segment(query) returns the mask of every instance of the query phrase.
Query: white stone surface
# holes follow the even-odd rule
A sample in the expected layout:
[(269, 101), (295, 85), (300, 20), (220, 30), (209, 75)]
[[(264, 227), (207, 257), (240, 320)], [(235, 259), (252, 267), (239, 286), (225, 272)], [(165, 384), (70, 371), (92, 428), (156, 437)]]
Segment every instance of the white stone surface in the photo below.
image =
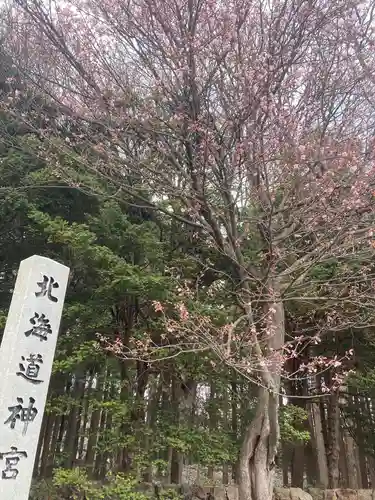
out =
[[(69, 268), (47, 258), (35, 255), (21, 262), (0, 350), (0, 500), (28, 500), (35, 458), (47, 395), (69, 273)], [(19, 411), (8, 408), (19, 406), (25, 409)], [(8, 453), (14, 451), (16, 447), (18, 454), (12, 455)]]

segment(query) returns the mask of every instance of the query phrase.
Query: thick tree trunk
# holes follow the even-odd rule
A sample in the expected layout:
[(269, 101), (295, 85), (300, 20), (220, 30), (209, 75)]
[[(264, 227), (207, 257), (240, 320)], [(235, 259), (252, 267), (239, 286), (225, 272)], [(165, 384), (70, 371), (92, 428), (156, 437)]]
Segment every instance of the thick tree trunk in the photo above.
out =
[[(238, 389), (237, 384), (234, 380), (231, 384), (231, 421), (232, 435), (234, 440), (238, 440), (238, 418), (237, 414), (238, 402)], [(232, 479), (238, 484), (238, 476), (237, 478), (239, 468), (238, 466), (238, 462), (232, 464)]]
[[(57, 439), (60, 427), (61, 417), (52, 412), (48, 416), (44, 415), (43, 422), (46, 421), (46, 426), (42, 428), (39, 445), (43, 439), (43, 444), (40, 453), (40, 462), (39, 477), (44, 479), (51, 477), (57, 445)], [(51, 379), (49, 390), (49, 398), (58, 396), (64, 394), (66, 386), (66, 376), (62, 376), (61, 374), (54, 374)]]
[(356, 446), (354, 440), (348, 431), (349, 430), (345, 430), (343, 438), (345, 453), (347, 464), (347, 484), (350, 489), (356, 489), (360, 488), (360, 477), (358, 465), (356, 458), (357, 458), (357, 453)]
[(283, 486), (288, 488), (289, 484), (289, 477), (290, 461), (291, 463), (290, 457), (291, 453), (288, 445), (284, 443), (282, 447), (282, 466), (283, 482)]
[(343, 436), (341, 436), (340, 443), (340, 455), (339, 466), (340, 474), (339, 487), (342, 488), (348, 488), (349, 481), (348, 476), (349, 478), (348, 465), (349, 461), (347, 455), (347, 453)]
[(88, 440), (86, 458), (85, 456), (86, 465), (88, 472), (89, 477), (93, 478), (95, 474), (95, 460), (97, 440), (99, 431), (101, 414), (102, 410), (100, 409), (95, 409), (92, 414), (91, 419), (90, 434)]
[(247, 428), (240, 453), (239, 464), (239, 500), (271, 500), (273, 496), (273, 490), (276, 454), (279, 442), (279, 425), (278, 416), (280, 389), (280, 359), (268, 357), (266, 364), (263, 356), (269, 356), (280, 351), (284, 343), (285, 333), (285, 325), (284, 306), (280, 296), (279, 284), (274, 280), (270, 278), (267, 284), (270, 300), (265, 306), (265, 317), (267, 318), (266, 335), (263, 340), (266, 344), (266, 350), (262, 353), (256, 334), (254, 338), (254, 352), (258, 360), (262, 381), (262, 385), (258, 387), (258, 398), (255, 418)]
[[(346, 484), (350, 489), (357, 489), (361, 488), (361, 473), (360, 469), (358, 448), (352, 434), (355, 428), (354, 422), (348, 418), (344, 420), (342, 430), (342, 442), (345, 455), (346, 470), (344, 472), (340, 467), (341, 476), (345, 476)], [(340, 407), (346, 408), (357, 403), (357, 401), (347, 395), (347, 389), (344, 385), (341, 389), (341, 394), (339, 402)]]
[(366, 456), (362, 449), (361, 448), (357, 448), (359, 455), (360, 477), (361, 475), (361, 488), (364, 489), (368, 489), (369, 487), (368, 473), (367, 466)]
[[(174, 374), (172, 381), (172, 406), (176, 420), (179, 425), (187, 424), (191, 422), (191, 415), (196, 396), (197, 382), (191, 379), (184, 381), (182, 376), (177, 378)], [(171, 469), (171, 484), (181, 484), (182, 480), (183, 467), (185, 456), (178, 450), (174, 449), (172, 453), (170, 471)]]
[[(359, 455), (359, 459), (361, 479), (361, 488), (365, 489), (369, 488), (368, 465), (365, 448), (365, 437), (363, 433), (361, 423), (356, 421), (358, 451)], [(357, 407), (358, 414), (366, 414), (366, 408), (364, 404), (364, 398), (360, 397), (355, 398), (355, 403)]]
[(358, 448), (359, 458), (359, 463), (361, 475), (361, 488), (365, 490), (369, 488), (368, 476), (367, 469), (367, 465), (366, 456), (360, 448)]
[(85, 378), (79, 371), (76, 375), (76, 379), (74, 385), (73, 394), (76, 401), (73, 407), (71, 408), (68, 421), (68, 425), (66, 431), (66, 437), (64, 447), (64, 453), (65, 457), (64, 464), (64, 468), (72, 468), (75, 464), (77, 453), (77, 447), (78, 435), (80, 424), (80, 417), (85, 386)]
[[(100, 453), (96, 453), (95, 466), (95, 475), (99, 480), (104, 478), (107, 473), (116, 471), (117, 463), (117, 458), (118, 458), (116, 450), (111, 451), (107, 447)], [(109, 408), (105, 411), (103, 408), (100, 420), (98, 438), (100, 442), (99, 446), (105, 443), (107, 436), (111, 436), (113, 432), (113, 411)], [(110, 381), (104, 385), (104, 401), (111, 401), (118, 397), (118, 388), (116, 383)], [(110, 373), (108, 370), (108, 378), (110, 378)]]
[(328, 440), (329, 444), (328, 449), (328, 466), (329, 488), (334, 489), (339, 487), (339, 468), (340, 446), (340, 421), (339, 398), (338, 392), (329, 397), (328, 408)]
[(305, 454), (304, 443), (299, 443), (294, 445), (293, 453), (292, 457), (291, 478), (291, 486), (296, 487), (303, 488), (304, 481), (305, 461)]
[(269, 391), (261, 387), (259, 389), (258, 403), (256, 415), (247, 430), (240, 453), (238, 477), (239, 475), (239, 500), (271, 500), (272, 498), (275, 467), (275, 444), (278, 438), (277, 431), (274, 427), (274, 423), (277, 419), (278, 396), (270, 395)]
[(329, 479), (328, 476), (328, 468), (325, 443), (322, 422), (320, 405), (316, 403), (311, 403), (309, 406), (309, 421), (313, 443), (317, 460), (318, 478), (318, 482), (317, 486), (325, 489), (328, 488)]
[(375, 460), (372, 456), (368, 456), (367, 460), (368, 460), (369, 467), (370, 485), (373, 490), (375, 487)]
[(41, 469), (40, 476), (44, 478), (48, 478), (52, 477), (55, 460), (56, 455), (60, 452), (60, 448), (58, 442), (59, 434), (61, 430), (63, 419), (63, 417), (58, 415), (52, 415), (51, 418), (54, 423), (51, 426), (53, 429), (50, 446), (45, 449), (43, 448), (41, 464)]
[[(137, 299), (133, 296), (129, 295), (124, 297), (123, 301), (117, 304), (115, 308), (116, 313), (117, 327), (115, 334), (122, 342), (124, 349), (128, 348), (138, 310), (138, 306)], [(131, 362), (126, 359), (120, 359), (121, 388), (120, 393), (120, 400), (124, 407), (128, 406), (131, 393), (130, 372)], [(129, 451), (128, 447), (124, 446), (118, 453), (116, 459), (118, 472), (127, 473), (132, 469), (132, 457)], [(120, 439), (132, 433), (133, 431), (126, 416), (121, 424), (119, 429)]]
[[(373, 456), (369, 455), (367, 455), (367, 459), (369, 478), (369, 486), (374, 489), (375, 489), (375, 460)], [(372, 398), (367, 397), (364, 399), (364, 403), (366, 408), (366, 413), (371, 421), (371, 425), (373, 429), (374, 426), (374, 415), (373, 406), (374, 402)]]
[(311, 441), (305, 445), (306, 468), (306, 473), (307, 481), (308, 485), (313, 486), (317, 485), (317, 464), (315, 451), (312, 445)]

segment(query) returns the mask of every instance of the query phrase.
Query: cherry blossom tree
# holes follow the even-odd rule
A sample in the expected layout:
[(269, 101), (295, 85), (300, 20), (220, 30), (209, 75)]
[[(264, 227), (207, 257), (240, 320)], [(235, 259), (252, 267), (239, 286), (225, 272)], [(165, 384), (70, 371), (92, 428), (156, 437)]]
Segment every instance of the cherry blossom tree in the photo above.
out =
[[(302, 339), (288, 343), (284, 312), (290, 303), (308, 305), (314, 322), (314, 338), (370, 324), (373, 304), (372, 274), (375, 176), (373, 147), (374, 115), (368, 92), (371, 62), (368, 57), (373, 37), (368, 25), (369, 11), (359, 2), (315, 0), (225, 0), (73, 0), (62, 3), (16, 0), (8, 43), (8, 49), (22, 74), (47, 98), (54, 101), (68, 118), (81, 126), (59, 142), (51, 140), (47, 126), (41, 132), (46, 145), (41, 153), (54, 164), (61, 177), (84, 189), (84, 178), (58, 161), (74, 147), (83, 166), (114, 185), (113, 195), (121, 198), (124, 192), (186, 225), (197, 242), (202, 241), (218, 256), (224, 259), (235, 313), (220, 335), (206, 318), (190, 321), (188, 308), (181, 306), (179, 321), (166, 320), (174, 334), (187, 337), (192, 330), (198, 342), (215, 349), (223, 361), (247, 374), (258, 387), (257, 412), (244, 437), (239, 462), (240, 500), (268, 500), (272, 497), (273, 479), (279, 438), (278, 405), (284, 363), (305, 344)], [(335, 271), (330, 279), (318, 280), (315, 270), (335, 265)], [(144, 194), (144, 188), (155, 195), (151, 201)], [(241, 359), (235, 356), (241, 343)]]

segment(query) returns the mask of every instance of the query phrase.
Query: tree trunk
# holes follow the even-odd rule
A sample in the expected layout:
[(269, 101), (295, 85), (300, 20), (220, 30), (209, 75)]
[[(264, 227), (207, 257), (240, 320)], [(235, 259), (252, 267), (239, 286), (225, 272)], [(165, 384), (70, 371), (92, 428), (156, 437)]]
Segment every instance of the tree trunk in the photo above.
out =
[(94, 375), (92, 371), (90, 371), (87, 387), (84, 388), (83, 402), (84, 402), (81, 413), (81, 420), (79, 426), (81, 429), (80, 435), (78, 439), (78, 459), (81, 464), (84, 460), (87, 450), (85, 450), (85, 444), (87, 447), (87, 442), (88, 438), (87, 434), (90, 432), (90, 428), (88, 431), (87, 426), (88, 422), (91, 417), (90, 404)]
[(76, 444), (78, 437), (80, 422), (80, 417), (82, 404), (82, 400), (84, 393), (86, 379), (81, 373), (77, 373), (73, 391), (73, 395), (76, 401), (70, 411), (66, 433), (66, 437), (64, 451), (65, 458), (64, 463), (64, 468), (72, 468), (75, 464), (77, 452), (77, 448)]
[(326, 452), (321, 415), (321, 410), (320, 405), (314, 402), (309, 405), (309, 421), (313, 443), (317, 459), (318, 478), (318, 482), (317, 486), (324, 489), (328, 488), (329, 479), (328, 476), (328, 468)]
[(361, 480), (361, 488), (364, 489), (368, 489), (369, 487), (368, 474), (366, 456), (362, 449), (358, 448), (357, 446), (357, 450), (359, 454), (359, 461)]
[(346, 460), (347, 458), (347, 477), (348, 487), (351, 489), (358, 489), (360, 486), (360, 479), (357, 461), (356, 448), (355, 442), (349, 432), (346, 429), (344, 432), (344, 440), (343, 438)]
[[(361, 479), (361, 488), (365, 489), (369, 488), (368, 467), (368, 463), (366, 459), (365, 442), (365, 438), (362, 429), (361, 423), (356, 419), (357, 439), (357, 447), (359, 455), (359, 459)], [(358, 409), (358, 414), (366, 414), (366, 408), (364, 404), (364, 398), (360, 397), (355, 398), (355, 403)]]
[(291, 486), (294, 487), (303, 488), (304, 478), (305, 460), (305, 456), (304, 443), (296, 443), (293, 448), (292, 458), (291, 479)]
[(288, 487), (289, 485), (289, 465), (287, 461), (283, 462), (283, 487)]
[[(181, 453), (177, 449), (172, 449), (170, 453), (170, 480), (172, 484), (180, 484), (182, 479), (182, 474), (183, 458)], [(175, 374), (172, 375), (171, 394), (171, 407), (176, 423), (180, 423), (181, 416), (180, 399), (182, 396), (180, 388), (181, 385), (179, 380), (176, 378)]]
[(44, 478), (44, 479), (52, 477), (53, 470), (55, 463), (55, 457), (58, 451), (60, 453), (60, 449), (58, 445), (58, 441), (59, 433), (61, 429), (63, 418), (62, 416), (53, 414), (51, 417), (51, 421), (55, 424), (51, 425), (51, 429), (53, 429), (52, 434), (50, 446), (45, 449), (43, 448), (41, 464), (41, 469), (40, 476)]
[(327, 458), (328, 456), (328, 466), (329, 488), (334, 489), (339, 487), (339, 468), (340, 446), (340, 421), (339, 398), (339, 394), (335, 393), (329, 398), (328, 405), (328, 440), (329, 444)]
[(271, 395), (268, 390), (260, 387), (258, 391), (258, 400), (256, 416), (248, 427), (241, 449), (239, 463), (239, 500), (271, 500), (273, 495), (273, 486), (275, 467), (275, 444), (278, 438), (277, 431), (274, 426), (274, 422), (277, 422), (278, 400), (278, 396)]
[(42, 447), (46, 446), (49, 447), (51, 435), (53, 419), (52, 420), (51, 415), (47, 415), (47, 413), (44, 413), (43, 418), (40, 435), (39, 437), (38, 446), (35, 459), (33, 473), (33, 479), (37, 479), (39, 476), (39, 466), (41, 458)]
[[(120, 399), (121, 403), (126, 407), (129, 402), (129, 384), (128, 361), (121, 359), (120, 364), (121, 382)], [(118, 451), (117, 458), (117, 471), (122, 473), (126, 473), (130, 471), (131, 465), (131, 458), (127, 447), (123, 447)], [(128, 417), (124, 417), (124, 420), (121, 424), (119, 429), (120, 439), (124, 436), (129, 435), (131, 431), (130, 426), (128, 421)], [(127, 343), (124, 345), (128, 345)]]
[[(375, 460), (373, 456), (369, 455), (367, 457), (368, 469), (369, 473), (370, 487), (374, 489), (375, 489)], [(373, 408), (374, 402), (372, 398), (367, 397), (364, 399), (368, 417), (371, 421), (371, 425), (373, 429), (374, 423), (374, 413)]]
[(162, 389), (162, 380), (160, 376), (156, 379), (152, 378), (149, 384), (149, 390), (147, 406), (146, 413), (146, 430), (144, 438), (144, 451), (149, 461), (149, 464), (143, 476), (143, 481), (146, 483), (151, 483), (153, 478), (152, 475), (152, 470), (150, 453), (151, 441), (152, 443), (151, 435), (152, 437), (151, 431), (154, 427), (154, 423), (155, 421)]
[(374, 457), (370, 456), (369, 455), (367, 459), (368, 461), (369, 467), (370, 485), (373, 490), (375, 487), (375, 461)]
[[(211, 382), (210, 389), (210, 395), (208, 411), (209, 413), (209, 426), (210, 430), (214, 430), (217, 428), (216, 415), (216, 411), (215, 404), (216, 406), (215, 397), (216, 397), (215, 390), (215, 386), (214, 382)], [(214, 476), (214, 468), (211, 466), (209, 466), (207, 472), (207, 477), (212, 483)]]
[(100, 428), (100, 423), (102, 410), (101, 405), (103, 401), (104, 389), (106, 381), (107, 369), (106, 365), (103, 372), (98, 375), (97, 387), (95, 393), (95, 400), (97, 403), (92, 411), (91, 416), (91, 420), (88, 440), (87, 445), (87, 450), (85, 459), (87, 470), (88, 468), (88, 474), (90, 478), (93, 478), (95, 474), (95, 462), (96, 448), (98, 439), (98, 435)]
[[(266, 345), (266, 352), (262, 352), (256, 334), (254, 338), (254, 352), (258, 360), (262, 383), (258, 388), (257, 407), (255, 417), (246, 430), (240, 453), (239, 464), (239, 500), (271, 500), (273, 496), (273, 489), (275, 469), (275, 462), (279, 440), (279, 423), (278, 418), (280, 387), (280, 358), (267, 358), (267, 363), (264, 362), (264, 355), (268, 356), (271, 353), (279, 353), (284, 343), (285, 333), (285, 323), (284, 306), (280, 296), (279, 284), (271, 277), (266, 285), (269, 293), (269, 302), (265, 305), (266, 329), (266, 336), (262, 340)], [(248, 316), (252, 317), (251, 309), (247, 309)]]
[[(224, 391), (223, 396), (223, 422), (224, 430), (228, 433), (229, 428), (228, 424), (229, 404), (228, 393), (228, 389), (227, 385), (225, 385), (223, 391)], [(230, 464), (227, 463), (223, 464), (223, 484), (228, 486), (229, 482), (229, 465)]]
[(349, 478), (349, 471), (348, 466), (349, 460), (348, 458), (344, 440), (344, 436), (340, 436), (340, 458), (339, 462), (340, 476), (339, 487), (342, 488), (348, 488), (349, 481), (348, 476)]
[[(234, 440), (237, 441), (238, 437), (238, 418), (237, 414), (238, 408), (238, 389), (237, 384), (234, 380), (231, 384), (231, 421), (232, 435)], [(232, 465), (232, 479), (238, 484), (238, 479), (237, 475), (238, 475), (239, 466), (238, 461)]]
[(305, 447), (306, 467), (307, 484), (314, 487), (317, 483), (317, 465), (316, 454), (312, 444), (311, 439), (310, 442), (306, 443)]
[[(106, 472), (106, 465), (107, 455), (108, 455), (106, 451), (101, 451), (96, 453), (94, 470), (94, 475), (96, 479), (101, 479), (105, 476)], [(111, 428), (112, 422), (112, 414), (108, 410), (106, 411), (103, 409), (101, 412), (99, 426), (99, 435), (98, 433), (99, 439), (104, 436), (104, 439), (106, 436), (106, 432), (108, 428)]]
[[(138, 306), (137, 299), (133, 296), (128, 295), (122, 302), (116, 305), (116, 318), (118, 323), (115, 335), (121, 339), (124, 349), (128, 348), (138, 310)], [(126, 407), (129, 403), (129, 398), (131, 394), (130, 374), (129, 370), (131, 365), (130, 361), (126, 359), (119, 359), (120, 366), (121, 382), (120, 400)], [(123, 447), (117, 454), (117, 471), (127, 473), (131, 470), (132, 464), (132, 458), (127, 447)], [(124, 436), (131, 434), (132, 430), (126, 416), (120, 426), (120, 440)], [(134, 254), (133, 262), (137, 261)]]
[[(176, 411), (177, 409), (178, 421), (179, 425), (188, 424), (191, 422), (191, 415), (196, 396), (197, 382), (191, 379), (185, 380), (175, 379), (173, 384), (175, 392), (174, 399), (177, 404)], [(181, 484), (182, 480), (183, 467), (184, 463), (184, 454), (176, 450), (173, 450), (171, 469), (171, 483)]]
[[(61, 446), (64, 430), (64, 416), (51, 413), (47, 423), (46, 434), (47, 434), (44, 439), (40, 467), (40, 477), (46, 479), (52, 477), (56, 454), (61, 451)], [(60, 374), (54, 374), (50, 386), (50, 397), (58, 397), (66, 394), (70, 389), (70, 378), (67, 382), (67, 376)], [(50, 439), (48, 436), (49, 432), (51, 434)]]

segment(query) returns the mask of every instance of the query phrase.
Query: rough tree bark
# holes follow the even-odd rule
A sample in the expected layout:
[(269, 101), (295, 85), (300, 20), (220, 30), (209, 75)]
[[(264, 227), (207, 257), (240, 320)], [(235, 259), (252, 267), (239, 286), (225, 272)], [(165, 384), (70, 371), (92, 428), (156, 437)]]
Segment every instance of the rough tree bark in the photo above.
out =
[(356, 489), (360, 488), (360, 476), (358, 464), (357, 459), (357, 454), (356, 445), (353, 438), (346, 428), (343, 433), (343, 440), (346, 460), (347, 466), (347, 484), (350, 489)]
[[(145, 423), (146, 421), (146, 427), (150, 432), (154, 427), (158, 412), (159, 402), (161, 398), (162, 389), (163, 381), (161, 376), (155, 376), (149, 383), (149, 391), (147, 403), (146, 416)], [(147, 457), (150, 453), (150, 449), (152, 441), (152, 436), (146, 431), (144, 438), (144, 449)], [(143, 475), (143, 481), (147, 483), (151, 483), (153, 478), (152, 471), (152, 465), (150, 464), (147, 468)]]
[(368, 459), (369, 468), (370, 484), (371, 488), (375, 488), (375, 460), (373, 457), (369, 456)]
[(329, 479), (328, 478), (328, 468), (325, 443), (322, 424), (320, 406), (314, 402), (309, 405), (309, 421), (313, 443), (316, 455), (317, 460), (318, 476), (318, 486), (324, 488), (328, 488)]
[(39, 477), (39, 465), (41, 461), (42, 455), (42, 449), (48, 450), (51, 438), (52, 430), (54, 422), (54, 414), (47, 415), (45, 412), (43, 418), (40, 436), (35, 460), (33, 474), (33, 478), (36, 479)]
[[(216, 414), (215, 403), (216, 391), (215, 384), (212, 380), (211, 382), (210, 391), (210, 398), (208, 411), (209, 415), (209, 428), (214, 431), (217, 427)], [(211, 466), (209, 466), (207, 472), (207, 476), (210, 481), (213, 481), (214, 477), (214, 468)]]
[[(238, 419), (237, 412), (238, 398), (238, 389), (237, 384), (234, 380), (231, 384), (231, 427), (233, 438), (236, 439), (238, 438)], [(238, 462), (232, 464), (232, 479), (238, 484)]]
[[(262, 370), (262, 381), (258, 389), (258, 399), (255, 417), (248, 427), (246, 431), (240, 453), (239, 464), (239, 500), (270, 500), (273, 495), (273, 490), (275, 467), (275, 461), (279, 439), (278, 409), (279, 405), (280, 381), (279, 367), (276, 363), (271, 363), (267, 369)], [(277, 352), (284, 343), (285, 330), (284, 323), (284, 307), (280, 295), (278, 283), (270, 280), (269, 285), (274, 295), (274, 299), (267, 306), (270, 313), (269, 327), (271, 332), (268, 339), (268, 348)], [(257, 344), (253, 347), (257, 350)], [(261, 353), (258, 354), (261, 360)]]
[(306, 473), (307, 483), (310, 485), (316, 485), (318, 476), (317, 471), (317, 464), (315, 451), (312, 444), (311, 440), (305, 446), (306, 469)]
[(328, 461), (328, 470), (329, 488), (333, 489), (339, 487), (339, 468), (340, 446), (340, 421), (339, 398), (338, 391), (330, 396), (328, 403), (328, 416), (327, 420), (328, 424), (328, 451), (327, 455)]
[(275, 445), (278, 439), (278, 433), (274, 426), (277, 421), (277, 407), (278, 403), (275, 402), (275, 396), (270, 394), (269, 390), (260, 387), (258, 391), (258, 400), (256, 416), (248, 427), (241, 449), (239, 464), (239, 496), (240, 500), (268, 500), (272, 497), (274, 474), (274, 460), (276, 452)]
[[(177, 418), (179, 425), (189, 423), (191, 420), (191, 413), (195, 398), (197, 382), (191, 379), (185, 380), (179, 377), (174, 379), (172, 394), (174, 394), (174, 399), (173, 404), (175, 407)], [(182, 477), (184, 461), (184, 455), (179, 451), (174, 449), (172, 454), (171, 469), (171, 483), (178, 484), (182, 484)]]
[(64, 446), (64, 453), (65, 457), (64, 464), (65, 468), (70, 468), (74, 467), (77, 456), (77, 444), (80, 422), (80, 416), (84, 394), (86, 378), (81, 371), (77, 371), (73, 388), (73, 392), (75, 403), (70, 410), (66, 431)]
[[(229, 428), (228, 422), (229, 408), (228, 388), (226, 385), (223, 390), (223, 425), (226, 432), (228, 432)], [(229, 465), (230, 464), (226, 463), (223, 466), (223, 484), (228, 486), (229, 482)]]
[[(95, 472), (95, 463), (96, 447), (98, 439), (102, 409), (99, 405), (93, 409), (91, 415), (91, 420), (89, 436), (88, 438), (86, 455), (85, 459), (89, 477), (93, 479)], [(104, 394), (104, 389), (106, 381), (107, 371), (107, 361), (102, 372), (99, 372), (97, 376), (96, 399), (98, 403), (102, 403), (103, 398)]]
[(340, 442), (340, 454), (339, 465), (340, 477), (339, 484), (340, 488), (348, 488), (349, 481), (348, 480), (348, 466), (347, 453), (345, 447), (344, 439), (341, 435)]
[[(360, 470), (361, 476), (361, 488), (365, 489), (369, 488), (369, 482), (368, 467), (369, 463), (364, 444), (365, 442), (365, 438), (360, 421), (356, 423), (359, 457)], [(359, 396), (355, 398), (355, 403), (358, 409), (358, 414), (366, 414), (366, 408), (364, 404), (364, 398)]]

